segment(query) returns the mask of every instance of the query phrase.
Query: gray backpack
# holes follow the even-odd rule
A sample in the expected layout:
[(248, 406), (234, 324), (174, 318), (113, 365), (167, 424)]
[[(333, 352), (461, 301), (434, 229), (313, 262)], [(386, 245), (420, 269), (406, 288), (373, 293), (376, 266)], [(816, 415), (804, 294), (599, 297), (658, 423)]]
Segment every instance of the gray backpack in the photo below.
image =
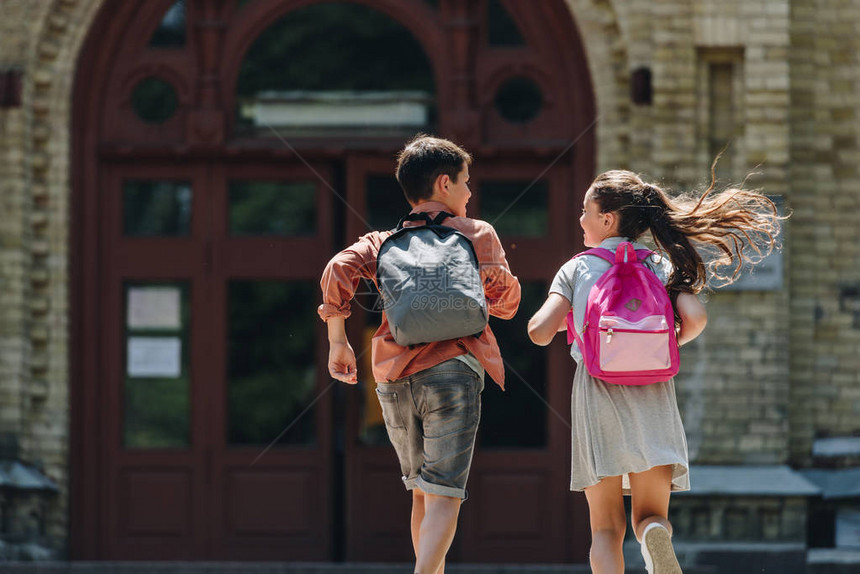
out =
[[(383, 241), (377, 256), (377, 283), (393, 338), (401, 347), (468, 336), (480, 336), (488, 322), (488, 312), (477, 257), (471, 241), (456, 229), (441, 225), (442, 221), (453, 214), (441, 212), (434, 219), (425, 213), (411, 214), (400, 220), (393, 234)], [(413, 221), (425, 220), (426, 226), (403, 227), (404, 220)]]

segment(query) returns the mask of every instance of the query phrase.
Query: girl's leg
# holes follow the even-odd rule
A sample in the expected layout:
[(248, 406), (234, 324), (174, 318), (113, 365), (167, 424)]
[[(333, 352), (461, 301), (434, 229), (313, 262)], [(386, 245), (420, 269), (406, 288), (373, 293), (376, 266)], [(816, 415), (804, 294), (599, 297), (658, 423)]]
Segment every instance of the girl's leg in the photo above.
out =
[(620, 476), (603, 478), (599, 484), (584, 489), (589, 507), (592, 542), (590, 557), (590, 561), (593, 574), (623, 574), (624, 570), (623, 547), (623, 541), (626, 529), (626, 516), (622, 492), (622, 482)]
[(674, 552), (671, 540), (671, 525), (668, 520), (668, 512), (672, 475), (672, 466), (653, 467), (647, 471), (629, 475), (632, 494), (632, 518), (635, 535), (642, 545), (642, 552), (648, 572), (652, 574), (681, 574), (681, 570)]
[(631, 488), (632, 523), (637, 540), (641, 540), (644, 529), (652, 522), (658, 522), (671, 532), (671, 526), (668, 520), (668, 512), (671, 489), (672, 471), (672, 465), (666, 465), (652, 468), (644, 472), (628, 474)]

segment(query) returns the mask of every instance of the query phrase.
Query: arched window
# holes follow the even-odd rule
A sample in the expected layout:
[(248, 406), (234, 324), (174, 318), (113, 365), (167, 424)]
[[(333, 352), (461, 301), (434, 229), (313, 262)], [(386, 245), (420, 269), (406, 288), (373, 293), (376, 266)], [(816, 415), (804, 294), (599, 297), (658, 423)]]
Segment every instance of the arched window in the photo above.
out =
[(240, 68), (237, 85), (237, 128), (244, 134), (271, 135), (270, 129), (293, 135), (402, 135), (429, 128), (434, 122), (434, 82), (432, 68), (422, 48), (409, 31), (382, 13), (360, 5), (345, 3), (325, 3), (298, 9), (284, 16), (261, 34), (248, 51)]
[(150, 39), (149, 43), (150, 47), (163, 48), (177, 48), (185, 46), (186, 42), (186, 0), (177, 0), (167, 11), (159, 26), (155, 31)]

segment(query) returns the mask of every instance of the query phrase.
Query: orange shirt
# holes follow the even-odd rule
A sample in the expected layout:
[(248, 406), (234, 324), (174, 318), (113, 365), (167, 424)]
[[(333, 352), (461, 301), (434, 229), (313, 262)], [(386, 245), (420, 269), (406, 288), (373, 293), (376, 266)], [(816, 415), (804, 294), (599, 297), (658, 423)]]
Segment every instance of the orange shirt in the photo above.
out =
[[(488, 324), (480, 337), (469, 337), (404, 347), (397, 344), (391, 334), (386, 315), (382, 313), (382, 323), (372, 339), (373, 376), (377, 382), (389, 382), (413, 374), (470, 351), (500, 387), (504, 388), (504, 366), (496, 339)], [(493, 227), (488, 222), (462, 217), (454, 217), (444, 220), (443, 225), (457, 229), (472, 241), (478, 260), (486, 298), (490, 314), (505, 319), (513, 318), (519, 306), (521, 291), (519, 281), (511, 272), (501, 243)], [(323, 303), (317, 311), (324, 321), (337, 316), (348, 317), (351, 312), (350, 303), (361, 279), (376, 281), (376, 260), (379, 248), (392, 231), (374, 232), (362, 236), (356, 243), (339, 253), (328, 263), (321, 280)], [(426, 212), (433, 217), (441, 211), (449, 211), (443, 203), (426, 201), (415, 208), (412, 213)], [(405, 222), (405, 225), (422, 225), (422, 222)]]

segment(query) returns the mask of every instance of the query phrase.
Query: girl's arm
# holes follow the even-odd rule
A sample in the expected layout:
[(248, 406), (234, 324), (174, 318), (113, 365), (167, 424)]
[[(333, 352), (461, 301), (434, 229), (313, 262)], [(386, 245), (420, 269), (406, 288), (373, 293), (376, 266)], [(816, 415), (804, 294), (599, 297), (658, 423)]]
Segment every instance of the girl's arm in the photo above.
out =
[(695, 339), (704, 329), (707, 323), (707, 314), (705, 308), (696, 295), (689, 293), (680, 293), (677, 298), (676, 307), (681, 320), (680, 329), (678, 337), (678, 344), (682, 345)]
[(565, 324), (565, 318), (571, 307), (570, 301), (565, 297), (557, 293), (551, 293), (542, 306), (530, 320), (528, 324), (528, 333), (531, 340), (536, 344), (542, 346), (548, 345), (558, 331), (562, 330)]

